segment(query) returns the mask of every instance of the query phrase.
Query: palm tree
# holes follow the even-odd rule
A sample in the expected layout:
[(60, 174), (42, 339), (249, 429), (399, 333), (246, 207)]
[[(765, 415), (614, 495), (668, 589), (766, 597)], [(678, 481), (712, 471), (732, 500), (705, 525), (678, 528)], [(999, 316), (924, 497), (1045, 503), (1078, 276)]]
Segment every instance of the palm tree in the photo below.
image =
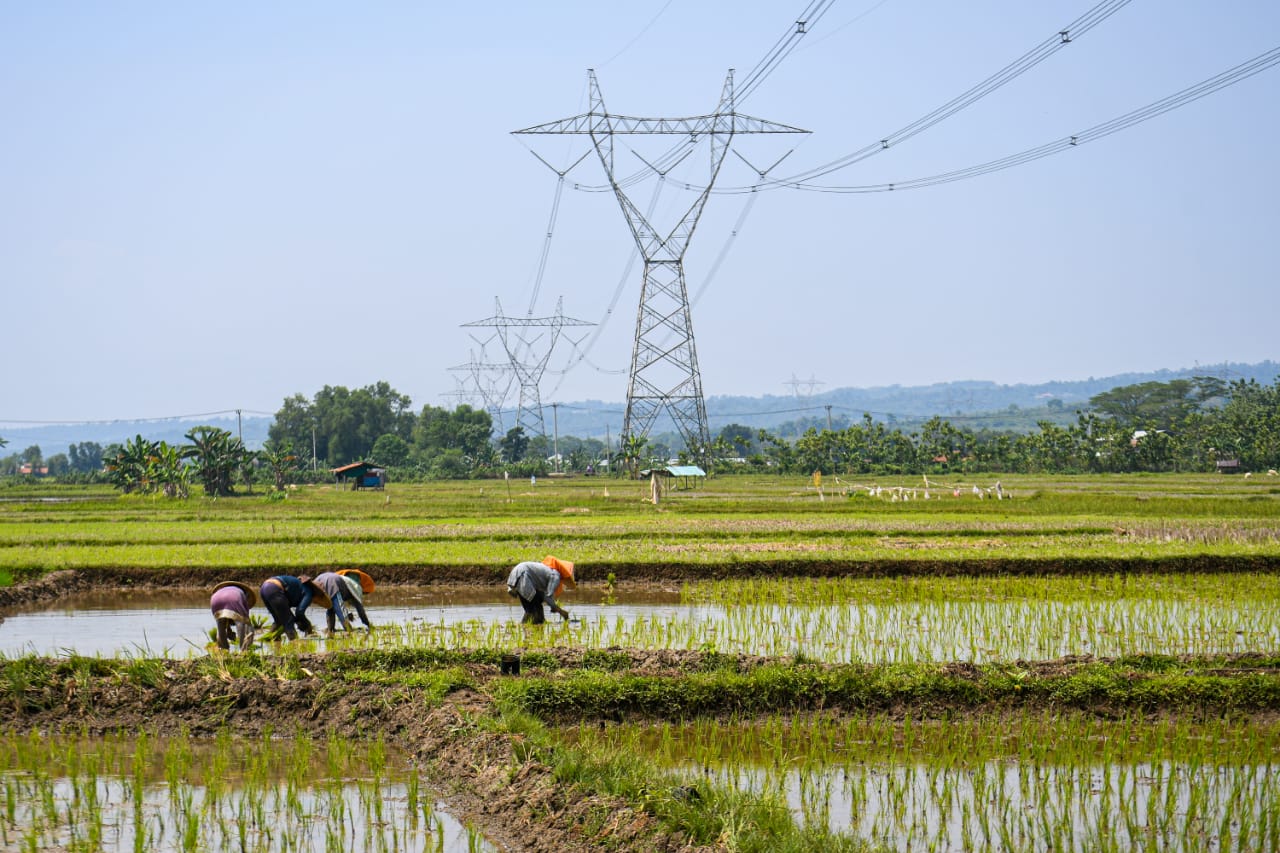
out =
[(279, 491), (284, 491), (286, 486), (285, 482), (288, 474), (297, 467), (298, 457), (294, 454), (291, 443), (287, 441), (279, 442), (268, 441), (257, 455), (270, 468), (274, 479), (275, 489)]
[(190, 469), (184, 464), (182, 453), (178, 447), (171, 446), (162, 441), (158, 444), (153, 455), (153, 470), (156, 486), (167, 498), (187, 498), (189, 494)]
[(105, 463), (109, 481), (126, 494), (136, 491), (150, 492), (154, 471), (154, 460), (160, 443), (146, 440), (139, 434), (133, 439), (127, 440), (116, 455)]
[(632, 435), (621, 436), (619, 444), (619, 450), (616, 456), (617, 460), (622, 462), (630, 473), (632, 479), (636, 479), (638, 475), (639, 464), (649, 440), (646, 436)]
[(247, 462), (248, 454), (239, 438), (233, 438), (229, 431), (210, 426), (198, 426), (184, 435), (191, 444), (183, 449), (182, 454), (184, 458), (196, 459), (196, 474), (200, 479), (207, 495), (224, 496), (233, 494), (232, 479), (235, 472)]

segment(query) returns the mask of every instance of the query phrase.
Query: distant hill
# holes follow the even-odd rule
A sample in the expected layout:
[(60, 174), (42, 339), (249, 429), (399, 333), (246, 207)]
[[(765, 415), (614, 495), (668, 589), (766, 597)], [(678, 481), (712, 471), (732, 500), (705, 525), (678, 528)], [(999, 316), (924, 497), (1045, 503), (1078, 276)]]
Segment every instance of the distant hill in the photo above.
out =
[[(732, 423), (775, 431), (785, 425), (826, 427), (828, 421), (837, 428), (870, 414), (874, 420), (909, 425), (939, 415), (973, 428), (1032, 430), (1038, 417), (1061, 423), (1074, 422), (1076, 410), (1084, 407), (1092, 396), (1116, 387), (1150, 381), (1166, 381), (1210, 374), (1229, 382), (1249, 378), (1268, 385), (1280, 377), (1280, 363), (1268, 360), (1257, 364), (1230, 363), (1145, 373), (1129, 373), (1072, 381), (1004, 385), (988, 381), (966, 380), (919, 386), (896, 385), (870, 388), (840, 388), (807, 396), (710, 396), (705, 400), (711, 434)], [(606, 424), (616, 439), (626, 404), (590, 401), (558, 406), (559, 434), (603, 438)], [(667, 431), (668, 425), (659, 425), (654, 433)], [(1061, 401), (1061, 407), (1050, 408), (1053, 400)], [(550, 412), (546, 424), (551, 428)]]
[[(809, 396), (708, 396), (706, 406), (712, 435), (732, 423), (789, 434), (801, 432), (809, 426), (839, 428), (870, 414), (875, 420), (910, 426), (937, 415), (953, 419), (957, 424), (1001, 430), (1033, 430), (1038, 418), (1063, 423), (1074, 421), (1075, 414), (1093, 395), (1124, 385), (1212, 374), (1229, 382), (1249, 378), (1268, 385), (1280, 378), (1280, 363), (1268, 360), (1257, 364), (1230, 363), (1145, 373), (1127, 373), (1081, 380), (1007, 385), (986, 381), (966, 380), (922, 386), (890, 386), (867, 388), (839, 388)], [(180, 445), (189, 429), (204, 424), (242, 433), (247, 448), (258, 449), (267, 438), (273, 417), (245, 416), (238, 426), (235, 416), (214, 418), (122, 421), (32, 426), (0, 426), (0, 436), (10, 442), (0, 455), (15, 453), (38, 444), (44, 456), (67, 452), (69, 444), (91, 441), (104, 445), (121, 443), (139, 434), (146, 438)], [(617, 440), (625, 410), (625, 402), (586, 401), (559, 404), (554, 411), (547, 405), (544, 416), (549, 435), (558, 424), (558, 435)], [(656, 424), (653, 436), (671, 445), (670, 424)], [(504, 416), (506, 429), (514, 423), (514, 411)]]
[(0, 451), (0, 456), (21, 452), (32, 445), (38, 445), (44, 457), (67, 452), (70, 444), (95, 442), (104, 447), (113, 443), (122, 444), (140, 434), (146, 439), (175, 445), (186, 444), (185, 434), (196, 426), (207, 425), (227, 430), (234, 435), (241, 434), (248, 449), (259, 449), (268, 437), (268, 431), (274, 419), (270, 417), (244, 417), (238, 425), (237, 418), (224, 416), (194, 419), (166, 419), (59, 424), (17, 428), (0, 425), (0, 436), (8, 441), (8, 445)]

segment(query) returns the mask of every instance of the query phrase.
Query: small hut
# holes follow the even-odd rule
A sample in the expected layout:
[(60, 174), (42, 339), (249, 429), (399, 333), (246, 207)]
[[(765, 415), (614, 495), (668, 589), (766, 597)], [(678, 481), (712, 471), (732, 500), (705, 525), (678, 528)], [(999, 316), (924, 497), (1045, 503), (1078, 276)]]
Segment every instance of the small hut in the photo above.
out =
[(697, 478), (706, 478), (706, 472), (696, 465), (671, 465), (661, 468), (646, 469), (639, 472), (641, 479), (651, 479), (655, 477), (668, 479), (674, 482), (681, 489), (691, 489), (697, 485)]
[(369, 489), (382, 490), (385, 485), (385, 469), (370, 462), (362, 461), (331, 469), (337, 483), (342, 484), (349, 482), (351, 490)]

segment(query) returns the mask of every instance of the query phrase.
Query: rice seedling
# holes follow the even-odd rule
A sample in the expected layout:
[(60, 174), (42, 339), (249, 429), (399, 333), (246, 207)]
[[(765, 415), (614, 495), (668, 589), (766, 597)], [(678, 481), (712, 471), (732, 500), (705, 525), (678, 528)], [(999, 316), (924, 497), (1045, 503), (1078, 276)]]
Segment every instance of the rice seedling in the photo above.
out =
[(690, 779), (710, 780), (748, 792), (781, 794), (798, 823), (903, 850), (1114, 849), (1218, 850), (1223, 849), (1274, 849), (1280, 798), (1280, 766), (1273, 760), (1280, 742), (1280, 725), (1235, 719), (1101, 720), (1090, 716), (1037, 713), (1018, 716), (974, 717), (955, 723), (902, 720), (882, 716), (770, 718), (752, 723), (702, 719), (685, 725), (581, 727), (565, 732), (573, 747), (645, 754)]
[(1081, 577), (780, 578), (696, 582), (685, 585), (681, 604), (656, 606), (590, 605), (573, 608), (580, 622), (524, 626), (506, 610), (496, 609), (489, 618), (452, 621), (445, 617), (384, 624), (372, 635), (359, 632), (327, 641), (330, 648), (357, 649), (434, 648), (544, 649), (569, 644), (583, 648), (684, 649), (808, 659), (836, 663), (901, 663), (931, 661), (1001, 662), (1055, 658), (1067, 655), (1214, 655), (1280, 647), (1280, 588), (1260, 574), (1202, 575), (1185, 573), (1154, 575), (1094, 575)]
[(71, 733), (49, 737), (34, 733), (0, 735), (0, 779), (5, 788), (4, 818), (0, 823), (0, 836), (6, 846), (16, 841), (22, 849), (190, 851), (200, 850), (299, 851), (328, 848), (346, 851), (494, 849), (487, 842), (437, 807), (423, 808), (422, 788), (414, 768), (376, 741), (366, 750), (351, 750), (332, 740), (320, 756), (303, 740), (282, 740), (267, 736), (251, 742), (223, 732), (211, 741), (199, 741), (182, 734), (170, 738), (120, 733), (103, 738)]

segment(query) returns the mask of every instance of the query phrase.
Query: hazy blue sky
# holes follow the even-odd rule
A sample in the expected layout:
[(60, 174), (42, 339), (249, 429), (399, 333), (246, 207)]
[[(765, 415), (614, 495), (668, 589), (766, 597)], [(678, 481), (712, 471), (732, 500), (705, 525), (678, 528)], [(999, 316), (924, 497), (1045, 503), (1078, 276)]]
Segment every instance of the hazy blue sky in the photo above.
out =
[[(557, 179), (525, 146), (562, 169), (588, 150), (587, 137), (515, 138), (510, 131), (585, 112), (587, 68), (595, 68), (611, 113), (679, 117), (713, 112), (729, 67), (742, 79), (785, 33), (807, 4), (740, 0), (512, 3), (503, 5), (308, 2), (262, 3), (0, 3), (0, 289), (6, 326), (0, 421), (158, 417), (239, 408), (273, 413), (287, 395), (385, 380), (421, 404), (450, 405), (459, 366), (480, 352), (461, 324), (491, 316), (496, 296), (511, 316), (529, 312)], [(747, 195), (714, 196), (685, 262), (705, 394), (786, 394), (791, 377), (820, 379), (825, 388), (986, 379), (1010, 384), (1275, 357), (1280, 311), (1279, 68), (1121, 133), (1015, 169), (923, 190), (842, 195), (783, 189), (760, 193), (743, 219)], [(902, 128), (994, 73), (1093, 7), (1091, 2), (839, 0), (738, 110), (813, 131), (807, 138), (737, 137), (733, 147), (762, 168), (794, 145), (778, 176), (824, 164)], [(1137, 0), (1009, 85), (912, 140), (822, 180), (843, 186), (895, 182), (981, 163), (1077, 132), (1157, 100), (1280, 45), (1280, 2)], [(585, 362), (542, 383), (543, 401), (624, 400), (640, 279), (628, 231), (612, 194), (565, 189), (533, 315), (564, 314), (604, 325)], [(706, 156), (689, 158), (669, 176), (658, 210), (689, 204), (681, 183), (705, 180)], [(621, 171), (636, 169), (653, 140), (619, 140)], [(747, 186), (754, 175), (731, 155), (718, 186)], [(566, 181), (599, 186), (604, 174), (593, 154)], [(636, 187), (635, 203), (646, 208), (652, 188)]]

